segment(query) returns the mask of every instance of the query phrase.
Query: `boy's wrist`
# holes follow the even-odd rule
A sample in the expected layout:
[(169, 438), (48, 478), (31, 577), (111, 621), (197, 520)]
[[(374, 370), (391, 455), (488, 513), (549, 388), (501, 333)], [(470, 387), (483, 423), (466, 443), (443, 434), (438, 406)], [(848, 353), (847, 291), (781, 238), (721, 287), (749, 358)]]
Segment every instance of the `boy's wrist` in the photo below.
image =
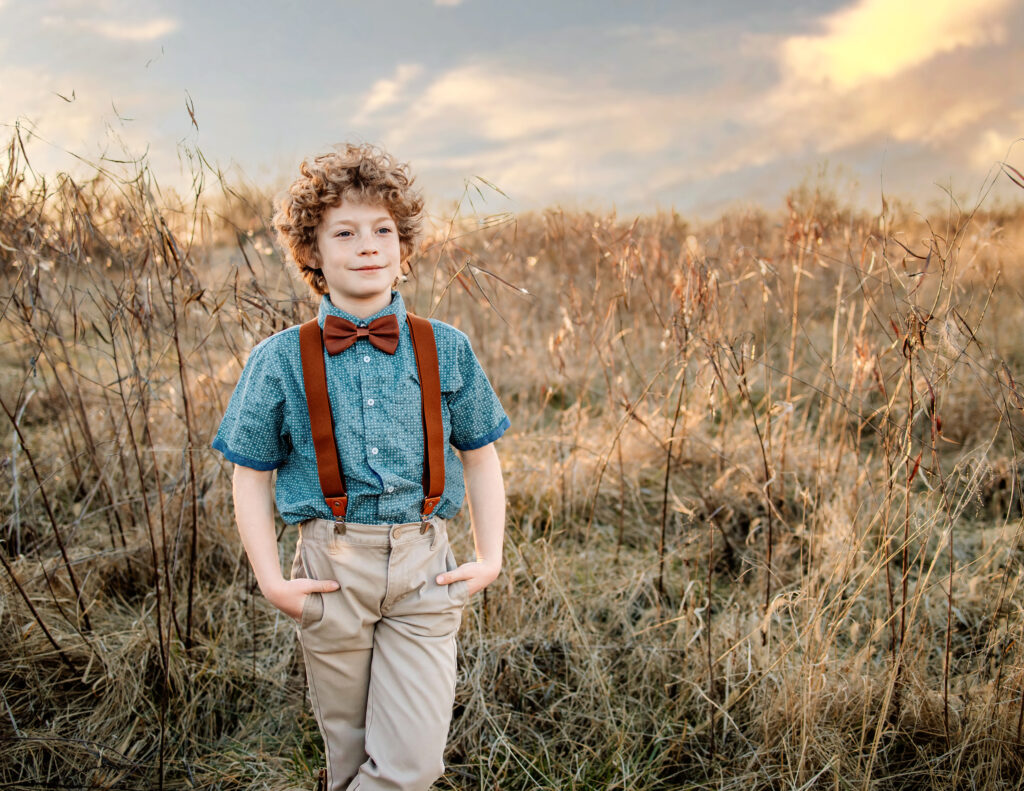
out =
[(501, 572), (502, 565), (502, 561), (500, 558), (495, 560), (489, 560), (486, 558), (478, 556), (476, 560), (480, 564), (485, 567), (496, 575)]
[(273, 599), (276, 593), (279, 591), (286, 581), (283, 575), (281, 574), (264, 580), (256, 579), (262, 595), (269, 600)]

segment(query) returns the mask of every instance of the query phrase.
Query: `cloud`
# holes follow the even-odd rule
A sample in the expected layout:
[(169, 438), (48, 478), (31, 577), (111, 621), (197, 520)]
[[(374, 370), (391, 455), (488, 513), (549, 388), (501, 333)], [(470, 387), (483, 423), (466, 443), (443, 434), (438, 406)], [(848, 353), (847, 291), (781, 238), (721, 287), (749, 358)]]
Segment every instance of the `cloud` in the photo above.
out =
[[(62, 84), (60, 80), (37, 70), (20, 66), (5, 66), (0, 69), (0, 83), (6, 87), (0, 94), (0, 123), (11, 125), (18, 121), (30, 127), (53, 120), (59, 128), (58, 134), (62, 139), (85, 140), (95, 129), (98, 122), (93, 113), (94, 109), (78, 98), (78, 89), (70, 82)], [(76, 96), (74, 101), (68, 102), (60, 98), (57, 93), (70, 98), (74, 89)]]
[(399, 101), (405, 88), (423, 72), (422, 66), (418, 64), (400, 64), (396, 69), (393, 77), (379, 80), (375, 82), (365, 97), (361, 108), (352, 119), (352, 123), (359, 124), (364, 123), (377, 112), (393, 105)]
[[(989, 47), (974, 50), (962, 47), (891, 76), (868, 79), (842, 90), (832, 85), (812, 85), (794, 95), (792, 74), (783, 72), (759, 94), (749, 87), (749, 75), (741, 68), (732, 77), (702, 84), (679, 82), (669, 88), (644, 87), (639, 81), (541, 70), (508, 60), (479, 59), (427, 78), (420, 67), (403, 66), (376, 84), (353, 120), (421, 174), (431, 193), (458, 191), (451, 181), (480, 174), (527, 206), (605, 194), (620, 207), (647, 205), (655, 198), (672, 202), (700, 192), (711, 194), (710, 185), (717, 180), (743, 190), (741, 174), (749, 169), (791, 187), (800, 168), (825, 156), (873, 168), (887, 141), (901, 141), (923, 170), (933, 161), (936, 171), (923, 177), (927, 184), (947, 167), (991, 160), (996, 141), (1008, 142), (1015, 119), (1008, 111), (1020, 92), (1006, 76), (1007, 51)], [(758, 41), (736, 43), (737, 49), (777, 58), (786, 48)]]
[(823, 34), (792, 36), (783, 42), (780, 57), (785, 81), (792, 84), (826, 84), (837, 90), (849, 90), (874, 80), (890, 78), (928, 61), (939, 55), (964, 47), (976, 47), (1006, 40), (1005, 14), (1013, 7), (1013, 0), (971, 0), (970, 4), (957, 0), (860, 0), (853, 5), (838, 11), (822, 20)]
[(1024, 152), (1024, 109), (1011, 114), (1005, 127), (988, 127), (975, 133), (974, 139), (969, 151), (969, 162), (978, 169), (990, 168), (994, 163), (1008, 160), (1013, 164), (1021, 161), (1021, 156)]
[(1024, 103), (1024, 89), (1011, 77), (1020, 54), (1010, 42), (1022, 24), (1022, 14), (1007, 0), (979, 0), (968, 7), (943, 0), (905, 0), (899, 3), (863, 0), (822, 20), (822, 34), (791, 36), (780, 40), (774, 54), (779, 76), (776, 85), (761, 97), (751, 97), (737, 117), (740, 132), (723, 137), (706, 160), (705, 175), (715, 176), (782, 160), (864, 151), (869, 145), (879, 151), (890, 141), (931, 153), (937, 168), (976, 168), (992, 149), (994, 139), (1011, 140), (1013, 112)]
[(81, 18), (77, 19), (60, 16), (49, 16), (42, 19), (43, 24), (50, 27), (59, 28), (73, 27), (112, 40), (130, 42), (144, 42), (159, 39), (177, 30), (180, 25), (177, 20), (167, 17), (160, 17), (142, 21), (128, 21), (121, 19), (111, 20)]
[(164, 17), (143, 22), (133, 23), (101, 21), (95, 22), (82, 21), (81, 26), (86, 29), (111, 39), (127, 41), (149, 41), (161, 38), (177, 30), (179, 26), (178, 20)]
[(645, 183), (636, 178), (637, 160), (670, 148), (678, 148), (688, 125), (694, 125), (701, 110), (697, 103), (672, 100), (634, 88), (614, 88), (600, 82), (512, 68), (506, 63), (479, 62), (443, 72), (403, 103), (396, 103), (374, 119), (383, 131), (384, 142), (397, 156), (414, 160), (418, 168), (484, 176), (518, 199), (536, 200), (540, 197), (588, 195), (608, 190), (609, 183), (640, 194)]
[(434, 0), (434, 5), (438, 6), (447, 7), (452, 7), (457, 6), (462, 4), (463, 0)]
[[(176, 135), (160, 134), (150, 120), (159, 117), (164, 94), (160, 91), (136, 89), (122, 92), (117, 96), (115, 111), (109, 89), (101, 80), (87, 73), (48, 74), (39, 69), (0, 65), (0, 82), (5, 88), (0, 94), (0, 131), (6, 136), (13, 135), (15, 124), (19, 128), (27, 150), (29, 163), (36, 172), (51, 175), (61, 170), (80, 177), (89, 177), (93, 172), (89, 162), (117, 172), (124, 170), (121, 165), (102, 161), (102, 157), (121, 160), (130, 160), (145, 155), (154, 172), (171, 181), (179, 168), (175, 141), (188, 131)], [(188, 127), (184, 118), (178, 129)]]
[(422, 125), (434, 128), (444, 127), (461, 136), (471, 134), (485, 141), (499, 143), (520, 142), (570, 134), (578, 140), (606, 151), (640, 152), (658, 149), (670, 140), (674, 133), (674, 122), (682, 113), (680, 104), (671, 104), (640, 90), (617, 89), (539, 72), (521, 71), (517, 73), (496, 64), (478, 64), (453, 69), (439, 76), (402, 112), (409, 116), (404, 128), (393, 133), (399, 142), (419, 135)]

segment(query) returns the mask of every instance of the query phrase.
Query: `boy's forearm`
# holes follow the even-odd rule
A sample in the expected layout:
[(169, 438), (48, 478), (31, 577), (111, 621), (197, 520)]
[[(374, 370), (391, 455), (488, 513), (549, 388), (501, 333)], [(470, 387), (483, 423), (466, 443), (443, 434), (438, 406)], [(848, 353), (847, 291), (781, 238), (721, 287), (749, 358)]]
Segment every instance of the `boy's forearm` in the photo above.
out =
[(233, 495), (236, 521), (242, 542), (261, 590), (266, 595), (273, 586), (283, 580), (278, 552), (274, 513), (272, 471), (260, 471), (236, 465), (233, 477)]
[(464, 467), (464, 475), (477, 561), (493, 567), (496, 573), (501, 568), (505, 517), (505, 493), (499, 460), (493, 443), (478, 450), (462, 452), (461, 456)]

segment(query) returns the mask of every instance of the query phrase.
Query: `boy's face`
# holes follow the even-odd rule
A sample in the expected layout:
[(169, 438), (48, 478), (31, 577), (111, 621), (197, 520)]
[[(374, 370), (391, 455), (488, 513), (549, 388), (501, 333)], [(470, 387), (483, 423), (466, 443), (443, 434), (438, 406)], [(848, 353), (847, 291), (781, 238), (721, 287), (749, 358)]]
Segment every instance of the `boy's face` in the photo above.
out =
[(392, 284), (400, 272), (401, 254), (397, 227), (387, 208), (382, 204), (345, 201), (326, 210), (317, 229), (317, 243), (322, 265), (322, 271), (327, 283), (332, 303), (336, 306), (362, 317), (371, 315), (389, 304)]

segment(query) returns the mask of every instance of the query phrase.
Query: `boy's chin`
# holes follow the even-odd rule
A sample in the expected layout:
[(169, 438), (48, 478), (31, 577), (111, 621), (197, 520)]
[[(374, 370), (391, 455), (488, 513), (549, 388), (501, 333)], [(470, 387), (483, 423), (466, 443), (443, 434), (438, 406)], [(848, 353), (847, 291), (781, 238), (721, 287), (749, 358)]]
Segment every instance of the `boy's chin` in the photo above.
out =
[(391, 301), (393, 290), (390, 282), (384, 286), (377, 288), (370, 288), (355, 290), (333, 290), (329, 292), (333, 302), (369, 302), (378, 300)]

